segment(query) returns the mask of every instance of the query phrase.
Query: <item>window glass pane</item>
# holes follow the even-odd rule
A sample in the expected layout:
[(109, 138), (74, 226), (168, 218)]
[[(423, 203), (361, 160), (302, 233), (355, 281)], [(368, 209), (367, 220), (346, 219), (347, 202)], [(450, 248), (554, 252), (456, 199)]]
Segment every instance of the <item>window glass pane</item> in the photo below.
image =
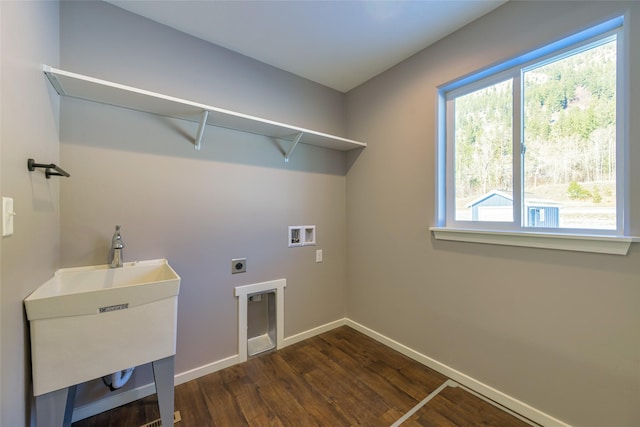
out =
[(523, 226), (534, 227), (597, 229), (616, 229), (616, 44), (614, 40), (523, 73), (524, 95), (524, 142), (526, 149), (523, 166), (524, 178)]
[(513, 121), (512, 90), (512, 80), (508, 80), (456, 98), (454, 102), (455, 115), (454, 124), (455, 146), (455, 221), (513, 221), (512, 178), (512, 125)]

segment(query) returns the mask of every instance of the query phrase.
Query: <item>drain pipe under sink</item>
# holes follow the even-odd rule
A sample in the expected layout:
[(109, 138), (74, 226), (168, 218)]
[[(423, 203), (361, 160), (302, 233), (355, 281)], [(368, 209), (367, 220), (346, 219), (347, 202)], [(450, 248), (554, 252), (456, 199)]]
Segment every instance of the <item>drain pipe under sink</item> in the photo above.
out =
[(114, 391), (120, 388), (126, 384), (130, 378), (135, 368), (136, 367), (132, 367), (121, 371), (116, 372), (110, 375), (104, 376), (103, 379), (104, 384), (112, 391)]

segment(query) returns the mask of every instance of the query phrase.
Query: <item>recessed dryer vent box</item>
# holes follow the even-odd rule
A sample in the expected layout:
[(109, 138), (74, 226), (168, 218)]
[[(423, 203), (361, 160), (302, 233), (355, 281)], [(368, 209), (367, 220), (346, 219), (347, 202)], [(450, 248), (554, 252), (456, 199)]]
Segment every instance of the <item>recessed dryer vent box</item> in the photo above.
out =
[(288, 247), (294, 247), (312, 245), (316, 245), (316, 236), (315, 225), (308, 226), (289, 226), (288, 231)]

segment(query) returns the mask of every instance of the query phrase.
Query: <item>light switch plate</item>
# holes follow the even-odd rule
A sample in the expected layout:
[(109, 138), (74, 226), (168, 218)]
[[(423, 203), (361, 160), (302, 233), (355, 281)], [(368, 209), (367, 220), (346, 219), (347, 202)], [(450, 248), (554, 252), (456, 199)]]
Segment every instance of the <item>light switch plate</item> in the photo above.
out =
[(13, 234), (14, 216), (15, 216), (13, 198), (3, 197), (2, 200), (2, 236), (9, 236)]

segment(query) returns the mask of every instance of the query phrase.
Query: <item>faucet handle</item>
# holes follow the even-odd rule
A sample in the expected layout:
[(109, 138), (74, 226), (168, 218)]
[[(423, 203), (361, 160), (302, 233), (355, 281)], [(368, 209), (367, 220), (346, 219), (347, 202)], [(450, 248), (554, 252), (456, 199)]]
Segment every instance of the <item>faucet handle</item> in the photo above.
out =
[(111, 268), (122, 267), (123, 263), (123, 256), (122, 252), (124, 247), (120, 232), (120, 225), (116, 225), (114, 234), (112, 240), (111, 248), (109, 252), (109, 263)]
[(123, 248), (124, 246), (120, 232), (121, 225), (116, 225), (114, 234), (112, 238), (112, 248)]

